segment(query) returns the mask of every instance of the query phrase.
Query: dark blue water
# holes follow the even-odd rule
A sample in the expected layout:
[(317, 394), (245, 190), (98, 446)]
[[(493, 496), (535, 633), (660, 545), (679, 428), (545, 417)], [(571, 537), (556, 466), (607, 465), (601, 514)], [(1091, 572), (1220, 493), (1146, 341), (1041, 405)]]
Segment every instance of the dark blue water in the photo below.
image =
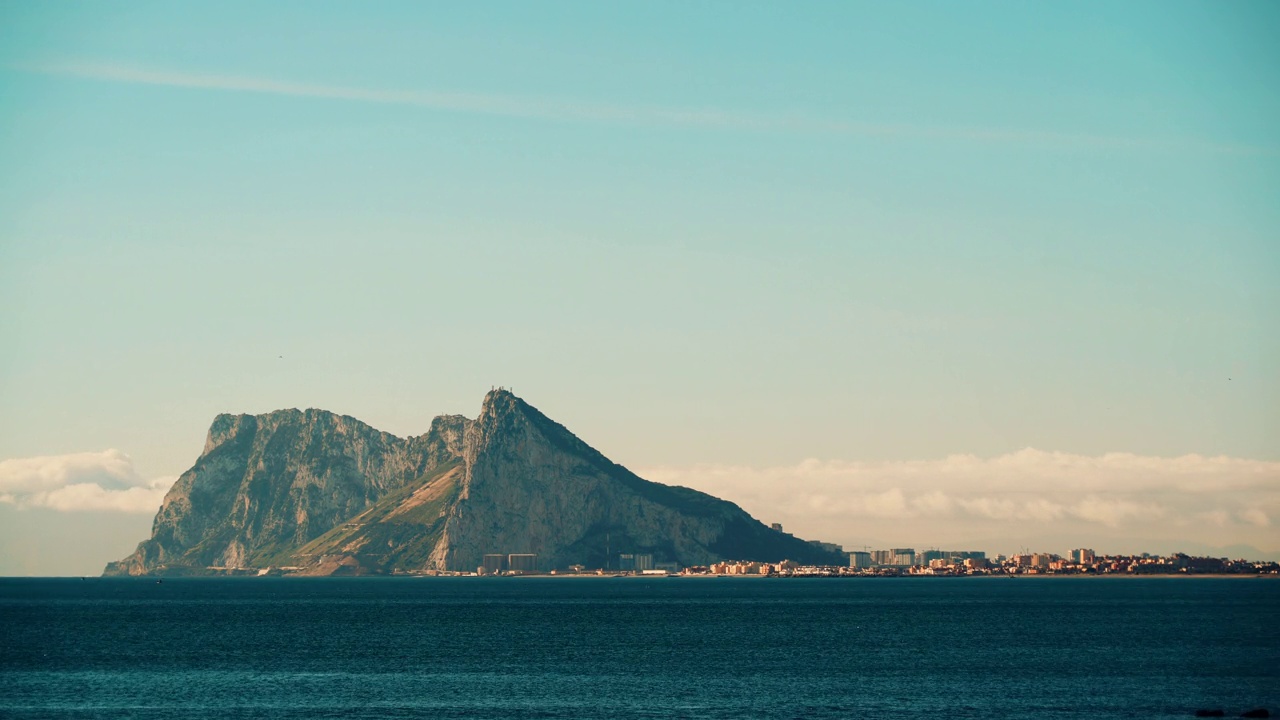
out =
[(653, 579), (246, 579), (180, 579), (0, 580), (0, 716), (80, 718), (367, 717), (486, 718), (1187, 718), (1198, 708), (1224, 708), (1230, 716), (1258, 706), (1280, 712), (1280, 581), (1257, 579), (903, 579), (817, 580)]

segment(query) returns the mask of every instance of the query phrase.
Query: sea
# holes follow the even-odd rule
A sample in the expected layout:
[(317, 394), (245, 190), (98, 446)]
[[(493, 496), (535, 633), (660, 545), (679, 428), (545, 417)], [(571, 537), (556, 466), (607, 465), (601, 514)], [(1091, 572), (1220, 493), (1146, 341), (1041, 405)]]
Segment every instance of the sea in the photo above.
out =
[(1190, 718), (1199, 710), (1221, 709), (1228, 718), (1261, 707), (1280, 717), (1280, 580), (1260, 578), (882, 578), (828, 579), (673, 578), (386, 578), (89, 578), (0, 580), (0, 718), (763, 718)]

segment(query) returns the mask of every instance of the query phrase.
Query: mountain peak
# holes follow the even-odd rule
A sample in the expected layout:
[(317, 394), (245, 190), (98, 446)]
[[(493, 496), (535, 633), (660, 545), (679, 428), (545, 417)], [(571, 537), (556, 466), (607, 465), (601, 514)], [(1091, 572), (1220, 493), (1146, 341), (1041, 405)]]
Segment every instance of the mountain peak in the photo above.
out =
[(510, 389), (499, 386), (488, 392), (483, 399), (480, 416), (521, 408), (522, 406), (527, 407), (527, 403), (513, 393)]
[(497, 436), (526, 431), (531, 424), (536, 424), (538, 418), (544, 417), (537, 410), (506, 388), (499, 387), (486, 394), (479, 413), (473, 426), (474, 433), (469, 442), (467, 458), (473, 458), (476, 451), (486, 446)]

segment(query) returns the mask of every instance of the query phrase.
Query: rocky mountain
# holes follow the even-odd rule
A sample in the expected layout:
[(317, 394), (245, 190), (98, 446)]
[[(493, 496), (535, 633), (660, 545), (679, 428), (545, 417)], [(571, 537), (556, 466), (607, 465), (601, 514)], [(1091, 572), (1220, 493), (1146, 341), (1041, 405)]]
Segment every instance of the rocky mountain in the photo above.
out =
[(307, 574), (476, 569), (485, 554), (535, 553), (542, 568), (616, 566), (618, 553), (652, 553), (656, 560), (691, 565), (734, 559), (836, 563), (843, 559), (795, 537), (768, 529), (734, 504), (697, 491), (649, 482), (616, 464), (509, 391), (489, 392), (475, 422), (459, 416), (438, 416), (425, 435), (403, 439), (376, 430), (355, 419), (318, 410), (285, 410), (262, 415), (220, 415), (214, 420), (203, 453), (168, 493), (154, 522), (152, 535), (132, 555), (105, 568), (108, 575), (203, 573), (225, 568), (297, 567)]

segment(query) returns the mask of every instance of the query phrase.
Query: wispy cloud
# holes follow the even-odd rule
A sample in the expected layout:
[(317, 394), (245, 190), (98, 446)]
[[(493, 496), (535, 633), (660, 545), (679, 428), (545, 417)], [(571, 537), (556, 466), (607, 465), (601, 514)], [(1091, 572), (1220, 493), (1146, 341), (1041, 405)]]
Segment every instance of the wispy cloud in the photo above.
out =
[(12, 504), (20, 508), (45, 508), (62, 511), (109, 511), (131, 513), (154, 513), (160, 505), (164, 495), (177, 478), (171, 477), (144, 479), (138, 475), (129, 456), (112, 448), (106, 451), (14, 459), (0, 461), (0, 503)]
[(1026, 538), (1070, 535), (1081, 538), (1161, 537), (1218, 546), (1239, 543), (1280, 549), (1280, 534), (1271, 519), (1280, 513), (1280, 462), (1194, 455), (1167, 458), (1118, 453), (1090, 456), (1029, 449), (989, 458), (963, 454), (927, 461), (856, 462), (807, 460), (790, 466), (760, 468), (712, 464), (644, 469), (639, 474), (651, 480), (696, 488), (735, 501), (758, 517), (788, 523), (799, 533), (845, 542), (887, 537), (913, 542), (950, 538)]
[(765, 113), (707, 108), (661, 107), (515, 95), (380, 89), (296, 82), (252, 76), (196, 73), (109, 63), (64, 62), (22, 66), (18, 69), (35, 73), (121, 83), (408, 106), (440, 111), (538, 120), (794, 132), (801, 133), (1055, 146), (1158, 150), (1189, 149), (1219, 153), (1269, 156), (1280, 154), (1277, 148), (1209, 142), (1192, 139), (1173, 139), (1062, 132), (1033, 129), (862, 123), (836, 118), (819, 117), (800, 112)]
[(300, 83), (257, 77), (179, 72), (112, 64), (86, 63), (58, 63), (28, 66), (23, 69), (40, 73), (114, 82), (184, 88), (256, 93), (285, 96), (411, 106), (443, 111), (534, 119), (569, 121), (612, 122), (720, 127), (735, 126), (766, 128), (779, 126), (789, 121), (782, 118), (767, 118), (708, 109), (662, 108), (562, 100), (524, 96), (407, 90), (370, 89), (336, 85)]

